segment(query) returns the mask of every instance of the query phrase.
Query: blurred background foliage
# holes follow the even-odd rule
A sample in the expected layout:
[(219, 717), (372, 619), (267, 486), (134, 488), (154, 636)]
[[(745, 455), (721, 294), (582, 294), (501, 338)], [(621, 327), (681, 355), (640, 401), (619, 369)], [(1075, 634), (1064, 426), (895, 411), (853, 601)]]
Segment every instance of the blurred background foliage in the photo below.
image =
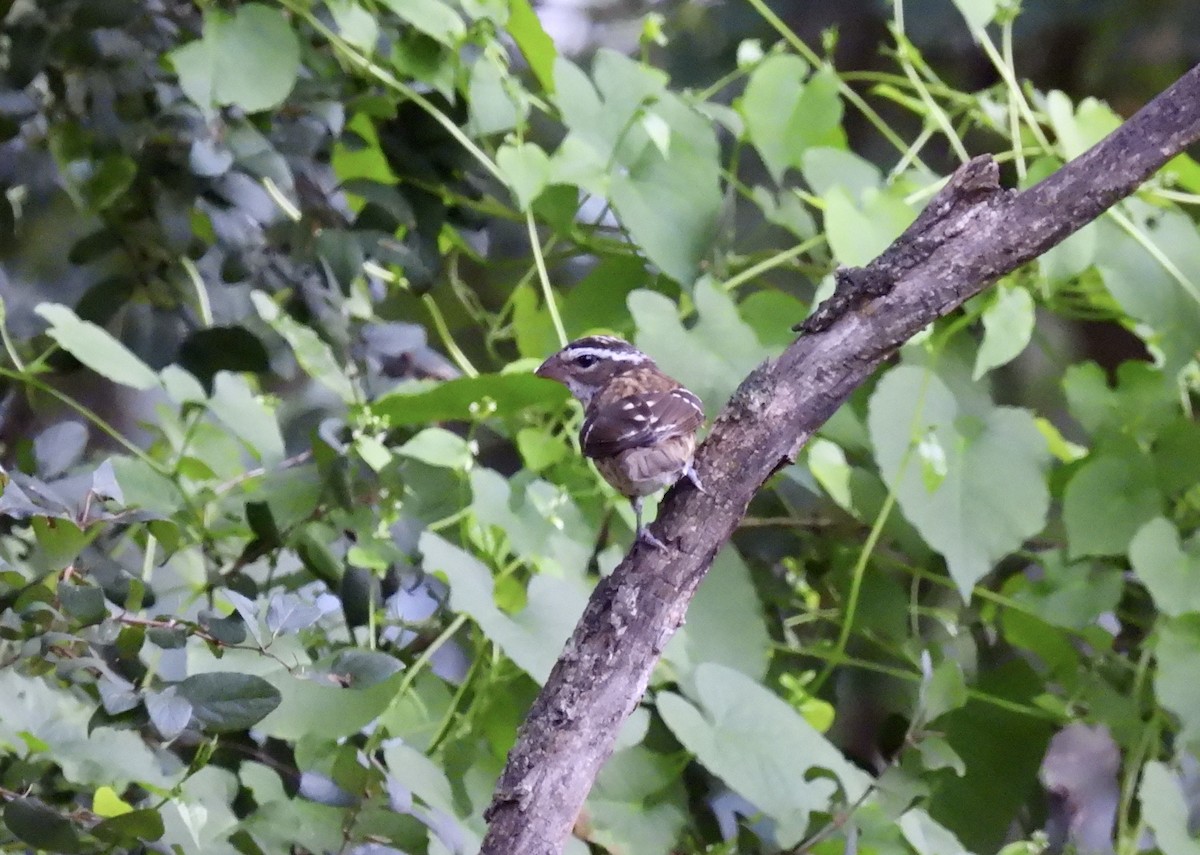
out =
[[(633, 514), (577, 454), (578, 408), (529, 370), (567, 338), (601, 330), (629, 337), (703, 397), (711, 417), (749, 369), (782, 349), (839, 264), (864, 264), (896, 237), (959, 161), (990, 150), (1011, 186), (1026, 186), (1084, 150), (1198, 59), (1200, 22), (1189, 2), (914, 0), (905, 3), (450, 0), (285, 0), (252, 3), (137, 0), (0, 0), (0, 384), (0, 795), (6, 851), (472, 853), (505, 751), (595, 584), (629, 546)], [(569, 852), (657, 853), (1062, 851), (1196, 853), (1200, 640), (1200, 432), (1193, 418), (1200, 342), (1200, 166), (1183, 154), (1127, 202), (919, 336), (769, 484), (707, 578), (576, 825)]]

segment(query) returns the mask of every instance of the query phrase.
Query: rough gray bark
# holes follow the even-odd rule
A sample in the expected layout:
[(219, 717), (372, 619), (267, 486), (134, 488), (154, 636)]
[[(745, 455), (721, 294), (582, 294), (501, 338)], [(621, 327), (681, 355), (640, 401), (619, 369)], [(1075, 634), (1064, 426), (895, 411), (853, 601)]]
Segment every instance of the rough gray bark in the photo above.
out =
[(874, 370), (906, 340), (1002, 276), (1043, 253), (1133, 191), (1175, 155), (1200, 139), (1200, 66), (1195, 67), (1098, 145), (1036, 186), (1019, 193), (999, 188), (997, 166), (988, 155), (964, 164), (906, 233), (866, 268), (842, 272), (837, 292), (803, 327), (807, 332), (778, 359), (758, 367), (742, 384), (719, 417), (696, 459), (707, 493), (682, 485), (667, 495), (653, 529), (658, 538), (674, 547), (667, 551), (637, 548), (596, 588), (584, 614), (523, 725), (486, 815), (490, 826), (481, 851), (487, 855), (551, 855), (559, 853), (625, 717), (636, 707), (665, 644), (682, 622), (689, 601), (716, 554), (739, 524), (753, 495), (774, 472), (794, 459), (800, 446)]

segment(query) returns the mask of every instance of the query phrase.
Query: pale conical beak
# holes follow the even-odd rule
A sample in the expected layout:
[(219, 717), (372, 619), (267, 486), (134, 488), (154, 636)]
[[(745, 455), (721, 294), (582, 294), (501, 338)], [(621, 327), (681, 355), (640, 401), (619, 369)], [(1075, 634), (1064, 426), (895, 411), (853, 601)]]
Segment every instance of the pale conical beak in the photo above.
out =
[(554, 358), (552, 357), (545, 361), (538, 367), (534, 373), (536, 376), (553, 380), (560, 380), (560, 378), (555, 370)]

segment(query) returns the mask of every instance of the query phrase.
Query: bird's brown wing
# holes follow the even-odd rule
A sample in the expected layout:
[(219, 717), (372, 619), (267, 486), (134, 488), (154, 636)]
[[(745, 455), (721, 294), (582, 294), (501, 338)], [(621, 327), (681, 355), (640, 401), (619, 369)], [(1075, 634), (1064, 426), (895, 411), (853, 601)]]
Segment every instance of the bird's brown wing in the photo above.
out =
[(590, 458), (610, 457), (630, 449), (647, 447), (670, 438), (693, 432), (704, 422), (704, 414), (698, 397), (683, 387), (670, 390), (630, 395), (593, 407), (586, 417), (580, 432), (580, 440), (583, 453)]

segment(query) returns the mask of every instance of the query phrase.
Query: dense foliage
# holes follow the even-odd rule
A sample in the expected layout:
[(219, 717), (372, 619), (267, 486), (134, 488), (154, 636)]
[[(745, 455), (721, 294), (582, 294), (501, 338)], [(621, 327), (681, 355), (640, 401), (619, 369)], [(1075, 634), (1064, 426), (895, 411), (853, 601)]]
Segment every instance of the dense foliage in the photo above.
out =
[[(576, 452), (577, 405), (529, 369), (566, 339), (597, 330), (628, 336), (702, 397), (712, 416), (753, 366), (782, 349), (839, 264), (865, 264), (906, 226), (956, 162), (993, 150), (1014, 185), (1032, 184), (1120, 123), (1108, 106), (1022, 85), (1012, 64), (1013, 9), (984, 0), (957, 0), (962, 22), (999, 81), (978, 93), (949, 88), (908, 41), (902, 6), (895, 9), (887, 72), (841, 73), (756, 0), (747, 1), (780, 36), (776, 45), (745, 41), (733, 66), (703, 90), (679, 89), (647, 60), (672, 32), (648, 17), (641, 60), (603, 50), (581, 65), (559, 55), (526, 0), (353, 0), (183, 3), (178, 0), (0, 1), (0, 254), (3, 493), (0, 497), (0, 838), (7, 850), (237, 852), (473, 852), (503, 756), (599, 574), (614, 566), (631, 540), (632, 512)], [(1183, 155), (1140, 193), (915, 340), (773, 480), (709, 575), (578, 822), (571, 851), (666, 852), (980, 852), (1061, 845), (1188, 855), (1200, 729), (1200, 429), (1193, 419), (1200, 346), (1200, 165)], [(895, 148), (882, 167), (853, 154), (843, 125), (851, 115)]]

